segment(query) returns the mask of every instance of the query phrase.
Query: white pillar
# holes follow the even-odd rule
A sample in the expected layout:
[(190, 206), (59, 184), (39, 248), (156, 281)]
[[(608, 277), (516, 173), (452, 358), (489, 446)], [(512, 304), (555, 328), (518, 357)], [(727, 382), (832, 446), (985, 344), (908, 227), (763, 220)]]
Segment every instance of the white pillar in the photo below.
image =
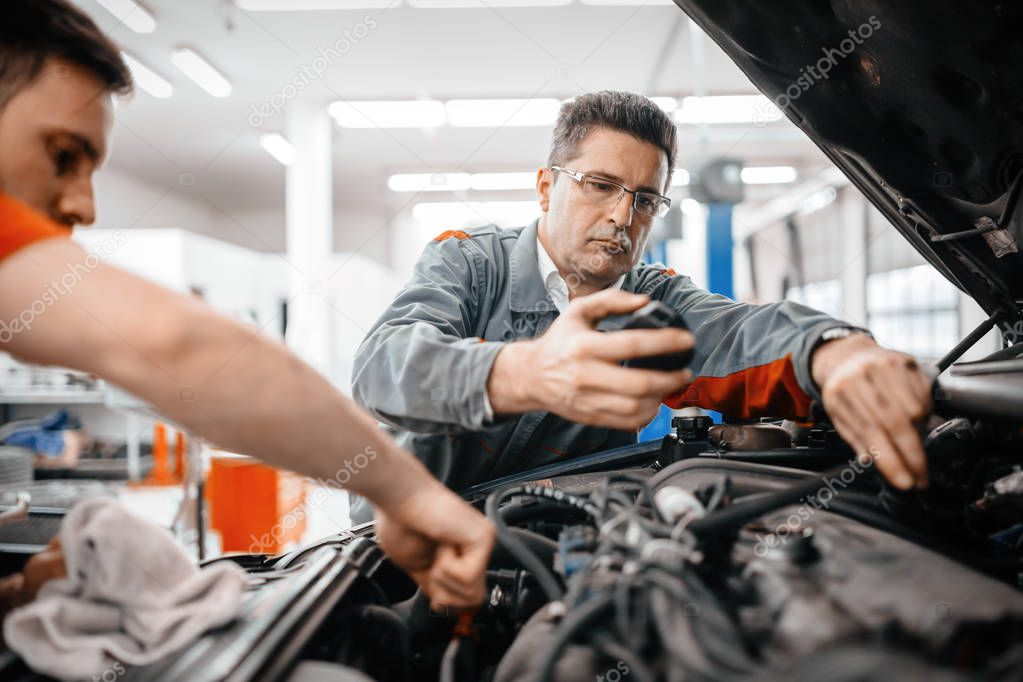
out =
[(333, 245), (332, 170), (332, 128), (326, 106), (322, 102), (294, 101), (287, 111), (286, 136), (295, 149), (295, 160), (286, 171), (286, 258), (291, 266), (287, 338), (287, 345), (314, 368), (325, 374), (329, 371), (329, 342), (324, 285)]
[(841, 261), (845, 268), (840, 275), (842, 286), (842, 308), (850, 323), (867, 326), (866, 281), (868, 275), (867, 202), (858, 192), (851, 188), (839, 190), (837, 210), (842, 242)]

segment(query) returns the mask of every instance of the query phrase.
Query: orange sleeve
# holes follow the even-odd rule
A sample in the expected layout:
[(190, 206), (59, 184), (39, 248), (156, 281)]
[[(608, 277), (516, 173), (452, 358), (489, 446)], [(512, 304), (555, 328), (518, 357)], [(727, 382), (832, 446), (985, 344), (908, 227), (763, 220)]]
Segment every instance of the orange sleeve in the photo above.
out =
[(56, 237), (70, 237), (71, 231), (60, 226), (43, 215), (23, 204), (7, 196), (0, 194), (0, 261), (28, 245), (41, 240)]
[(747, 419), (765, 416), (782, 416), (790, 418), (804, 418), (809, 415), (812, 401), (800, 387), (796, 377), (791, 355), (765, 364), (744, 369), (722, 377), (698, 377), (684, 391), (666, 398), (663, 403), (674, 409), (693, 406), (720, 411), (727, 417)]

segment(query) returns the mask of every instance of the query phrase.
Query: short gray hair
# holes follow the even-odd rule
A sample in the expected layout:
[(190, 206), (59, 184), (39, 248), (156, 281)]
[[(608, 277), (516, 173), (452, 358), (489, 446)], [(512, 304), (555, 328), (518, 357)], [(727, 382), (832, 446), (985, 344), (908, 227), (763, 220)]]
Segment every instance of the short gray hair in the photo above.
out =
[(565, 103), (560, 109), (553, 135), (547, 165), (562, 165), (577, 156), (579, 145), (592, 130), (601, 127), (621, 131), (661, 148), (667, 154), (669, 184), (677, 153), (677, 128), (668, 115), (647, 97), (635, 93), (618, 91), (600, 91), (579, 96)]

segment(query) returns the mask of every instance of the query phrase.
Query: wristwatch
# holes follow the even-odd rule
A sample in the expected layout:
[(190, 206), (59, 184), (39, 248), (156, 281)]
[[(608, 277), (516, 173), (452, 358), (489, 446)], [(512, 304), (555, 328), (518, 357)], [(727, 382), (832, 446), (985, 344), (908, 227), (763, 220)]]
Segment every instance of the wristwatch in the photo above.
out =
[[(855, 334), (862, 334), (874, 339), (873, 335), (867, 330), (862, 328), (847, 326), (837, 326), (827, 329), (820, 335), (810, 352), (811, 363), (814, 354), (819, 347), (828, 342), (841, 339), (846, 338)], [(810, 410), (812, 421), (820, 421), (826, 419), (826, 414), (819, 400), (813, 400)], [(813, 378), (811, 369), (810, 380), (819, 395), (820, 387)]]
[(839, 326), (825, 330), (821, 335), (817, 344), (818, 346), (825, 342), (845, 338), (854, 334), (864, 334), (873, 338), (872, 334), (863, 329), (859, 328), (844, 326)]

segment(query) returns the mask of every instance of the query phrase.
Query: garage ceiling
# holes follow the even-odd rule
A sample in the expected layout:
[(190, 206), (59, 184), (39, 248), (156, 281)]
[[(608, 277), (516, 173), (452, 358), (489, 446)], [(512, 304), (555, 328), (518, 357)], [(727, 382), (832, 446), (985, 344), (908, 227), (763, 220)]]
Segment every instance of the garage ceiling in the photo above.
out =
[[(284, 117), (275, 115), (254, 128), (253, 107), (268, 101), (326, 50), (348, 35), (352, 46), (300, 95), (326, 104), (335, 100), (450, 98), (570, 97), (585, 91), (609, 88), (672, 96), (692, 95), (695, 85), (688, 23), (674, 5), (592, 6), (577, 3), (547, 8), (422, 9), (406, 6), (402, 0), (383, 10), (245, 12), (226, 0), (145, 0), (156, 19), (155, 32), (135, 34), (94, 0), (78, 2), (124, 49), (171, 82), (176, 90), (170, 99), (157, 99), (142, 91), (118, 107), (111, 165), (160, 186), (177, 187), (182, 172), (195, 176), (196, 187), (226, 211), (283, 211), (284, 169), (259, 146), (260, 133), (284, 131)], [(373, 131), (335, 128), (334, 165), (335, 203), (343, 209), (397, 211), (409, 197), (387, 191), (387, 176), (396, 172), (534, 170), (544, 159), (550, 128), (446, 128)], [(765, 126), (710, 126), (705, 144), (695, 126), (682, 127), (682, 166), (702, 153), (735, 155), (758, 164), (788, 163), (804, 168), (821, 164), (821, 155), (785, 120)], [(171, 50), (181, 44), (194, 48), (229, 78), (234, 91), (224, 100), (209, 96), (170, 63)], [(707, 94), (738, 94), (755, 92), (743, 75), (709, 40), (704, 40), (704, 82)], [(529, 197), (529, 192), (478, 193), (472, 199)]]

